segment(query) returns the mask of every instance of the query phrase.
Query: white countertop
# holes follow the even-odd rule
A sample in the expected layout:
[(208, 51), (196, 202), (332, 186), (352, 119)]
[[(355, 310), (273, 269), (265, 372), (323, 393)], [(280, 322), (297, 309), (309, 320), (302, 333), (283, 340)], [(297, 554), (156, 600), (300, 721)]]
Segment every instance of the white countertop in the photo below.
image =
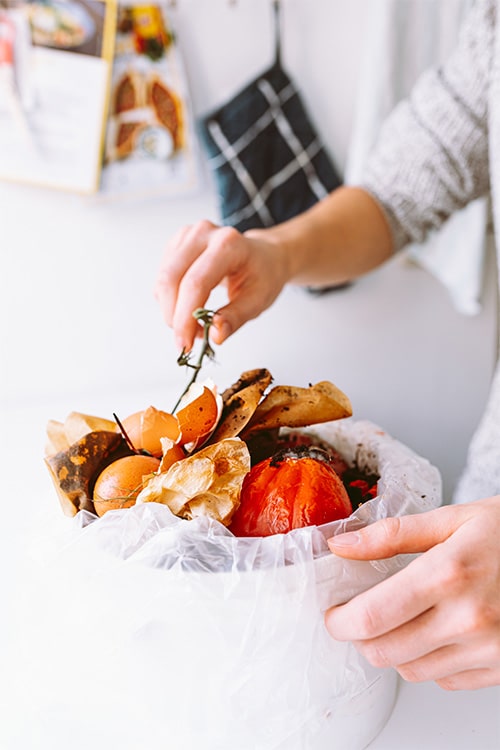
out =
[[(448, 750), (500, 750), (500, 687), (471, 692), (445, 692), (433, 683), (421, 684), (409, 684), (401, 681), (397, 701), (391, 718), (380, 734), (370, 745), (370, 750)], [(30, 408), (5, 408), (1, 435), (4, 443), (1, 453), (5, 466), (3, 473), (7, 478), (4, 487), (1, 554), (7, 562), (12, 559), (8, 553), (16, 548), (17, 538), (16, 531), (25, 518), (31, 517), (36, 525), (38, 516), (57, 505), (53, 489), (42, 460), (45, 424), (49, 417), (63, 418), (68, 405), (63, 398), (60, 403), (39, 404)], [(6, 577), (3, 583), (16, 583), (15, 575)], [(73, 408), (81, 405), (72, 403)], [(8, 746), (1, 750), (11, 750)]]
[(386, 726), (378, 736), (369, 746), (370, 750), (444, 750), (498, 750), (500, 746), (500, 687), (473, 691), (446, 692), (433, 683), (410, 684), (401, 680), (394, 710)]

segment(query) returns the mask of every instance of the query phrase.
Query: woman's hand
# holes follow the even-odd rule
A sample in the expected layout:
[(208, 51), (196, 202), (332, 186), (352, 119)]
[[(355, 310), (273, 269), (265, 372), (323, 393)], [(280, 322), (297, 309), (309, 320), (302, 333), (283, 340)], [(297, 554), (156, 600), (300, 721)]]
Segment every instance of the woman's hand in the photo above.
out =
[(353, 642), (357, 649), (375, 666), (396, 668), (404, 679), (414, 682), (433, 680), (446, 690), (472, 689), (500, 684), (500, 496), (469, 504), (444, 507), (419, 515), (385, 519), (356, 532), (337, 536), (329, 540), (330, 547), (335, 554), (345, 558), (365, 560), (387, 558), (400, 553), (424, 553), (398, 573), (343, 605), (331, 608), (325, 615), (326, 627), (334, 639)]
[(340, 284), (358, 277), (385, 262), (394, 251), (393, 240), (387, 219), (380, 206), (369, 193), (357, 187), (340, 187), (303, 214), (268, 229), (253, 229), (242, 234), (230, 227), (219, 227), (206, 220), (180, 230), (168, 245), (158, 277), (155, 290), (165, 321), (173, 328), (179, 348), (189, 351), (201, 330), (192, 315), (197, 308), (205, 307), (211, 291), (220, 284), (225, 284), (229, 303), (220, 309), (211, 328), (211, 337), (219, 345), (246, 322), (256, 317), (271, 305), (288, 282), (310, 286)]
[(190, 351), (195, 338), (200, 332), (199, 326), (192, 316), (197, 308), (205, 306), (212, 290), (222, 283), (226, 286), (229, 303), (217, 311), (211, 331), (212, 340), (219, 345), (245, 323), (258, 315), (270, 306), (279, 294), (287, 280), (287, 262), (279, 244), (269, 239), (265, 230), (253, 230), (243, 234), (230, 227), (219, 227), (208, 221), (201, 221), (195, 225), (182, 228), (174, 237), (167, 247), (156, 283), (155, 292), (165, 321), (173, 328), (179, 348)]

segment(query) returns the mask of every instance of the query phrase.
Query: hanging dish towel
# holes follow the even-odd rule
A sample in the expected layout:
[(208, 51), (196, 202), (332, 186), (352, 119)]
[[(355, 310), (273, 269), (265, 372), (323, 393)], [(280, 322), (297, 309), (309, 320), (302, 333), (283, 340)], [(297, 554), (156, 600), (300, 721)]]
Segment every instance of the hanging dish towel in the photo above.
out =
[[(418, 0), (372, 0), (369, 7), (364, 44), (364, 58), (361, 70), (354, 122), (346, 169), (346, 182), (353, 185), (362, 179), (365, 164), (385, 118), (399, 101), (409, 94), (414, 83), (424, 70), (443, 61), (456, 43), (460, 25), (473, 0), (435, 0), (429, 3)], [(472, 315), (479, 312), (485, 254), (485, 242), (488, 219), (488, 202), (485, 197), (473, 202), (450, 218), (438, 232), (433, 232), (424, 245), (410, 245), (407, 250), (409, 258), (428, 270), (446, 287), (457, 310), (464, 314)]]
[(340, 185), (340, 179), (314, 128), (293, 82), (283, 68), (281, 62), (279, 2), (274, 1), (276, 47), (274, 64), (249, 84), (227, 103), (201, 121), (200, 130), (217, 186), (223, 223), (244, 231), (251, 228), (268, 227), (293, 217), (310, 207)]

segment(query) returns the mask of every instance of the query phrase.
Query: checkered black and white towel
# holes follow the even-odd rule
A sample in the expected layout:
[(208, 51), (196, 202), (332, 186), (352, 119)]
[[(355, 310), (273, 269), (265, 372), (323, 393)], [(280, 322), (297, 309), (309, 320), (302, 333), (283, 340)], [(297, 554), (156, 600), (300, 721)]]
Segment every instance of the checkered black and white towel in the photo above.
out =
[(257, 227), (268, 227), (288, 219), (302, 212), (340, 185), (340, 178), (324, 149), (304, 107), (296, 87), (282, 67), (278, 56), (273, 66), (253, 81), (222, 107), (202, 120), (200, 129), (218, 189), (223, 223), (235, 227), (241, 231)]

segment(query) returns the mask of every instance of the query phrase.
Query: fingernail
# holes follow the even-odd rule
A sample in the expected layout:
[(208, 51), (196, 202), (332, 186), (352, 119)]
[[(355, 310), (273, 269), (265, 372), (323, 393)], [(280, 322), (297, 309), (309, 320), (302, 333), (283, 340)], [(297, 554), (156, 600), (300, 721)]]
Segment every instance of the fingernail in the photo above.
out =
[(360, 535), (356, 532), (348, 532), (336, 536), (329, 539), (328, 543), (330, 547), (350, 547), (355, 545), (359, 543), (361, 539)]

